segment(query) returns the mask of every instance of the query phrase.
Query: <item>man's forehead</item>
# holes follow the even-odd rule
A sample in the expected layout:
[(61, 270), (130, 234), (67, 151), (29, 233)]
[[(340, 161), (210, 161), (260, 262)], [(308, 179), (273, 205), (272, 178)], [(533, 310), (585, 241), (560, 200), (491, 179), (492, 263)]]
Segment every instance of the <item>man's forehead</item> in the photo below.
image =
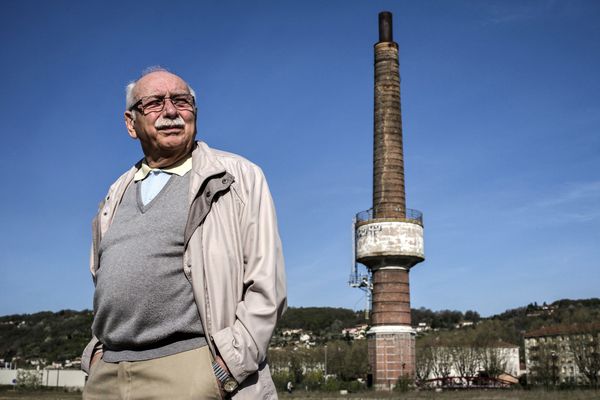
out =
[(185, 81), (178, 76), (165, 71), (156, 71), (148, 74), (139, 79), (135, 87), (135, 97), (142, 97), (150, 95), (172, 93), (170, 92), (183, 93), (189, 93), (189, 88)]

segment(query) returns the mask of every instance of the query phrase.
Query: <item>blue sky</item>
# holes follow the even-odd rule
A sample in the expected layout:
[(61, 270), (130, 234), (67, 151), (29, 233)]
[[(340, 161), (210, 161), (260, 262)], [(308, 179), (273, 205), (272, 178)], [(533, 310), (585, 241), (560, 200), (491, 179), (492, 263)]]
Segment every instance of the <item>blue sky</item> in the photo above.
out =
[(386, 9), (394, 14), (394, 38), (400, 45), (407, 201), (408, 206), (424, 212), (426, 260), (411, 271), (412, 306), (435, 309), (474, 309), (486, 316), (532, 302), (600, 296), (600, 5), (596, 0), (550, 1), (192, 1), (96, 2), (27, 0), (6, 2), (0, 16), (2, 97), (3, 189), (0, 198), (0, 315), (92, 306), (93, 287), (88, 270), (90, 222), (110, 183), (141, 156), (139, 144), (128, 137), (123, 124), (124, 86), (147, 66), (160, 64), (183, 76), (199, 95), (198, 137), (212, 146), (241, 154), (260, 165), (266, 173), (277, 207), (288, 271), (289, 305), (363, 308), (364, 293), (346, 286), (351, 264), (351, 222), (354, 214), (371, 207), (373, 46), (377, 39), (377, 13)]

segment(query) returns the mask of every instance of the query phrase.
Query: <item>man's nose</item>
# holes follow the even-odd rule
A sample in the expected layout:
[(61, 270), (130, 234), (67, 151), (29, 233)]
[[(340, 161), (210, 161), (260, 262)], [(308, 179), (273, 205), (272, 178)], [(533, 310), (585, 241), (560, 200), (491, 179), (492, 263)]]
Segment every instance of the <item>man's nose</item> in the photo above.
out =
[(177, 117), (178, 113), (178, 112), (176, 108), (170, 98), (165, 98), (164, 101), (165, 102), (163, 110), (163, 115), (167, 117)]

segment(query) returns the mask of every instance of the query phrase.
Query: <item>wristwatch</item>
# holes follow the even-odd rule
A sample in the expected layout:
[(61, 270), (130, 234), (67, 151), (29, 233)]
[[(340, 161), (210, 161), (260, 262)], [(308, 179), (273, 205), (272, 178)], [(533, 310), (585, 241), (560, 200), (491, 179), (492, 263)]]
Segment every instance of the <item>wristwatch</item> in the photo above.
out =
[(227, 393), (231, 393), (235, 391), (238, 387), (238, 382), (225, 370), (215, 361), (212, 361), (212, 367), (214, 372), (217, 379), (220, 383), (223, 389)]

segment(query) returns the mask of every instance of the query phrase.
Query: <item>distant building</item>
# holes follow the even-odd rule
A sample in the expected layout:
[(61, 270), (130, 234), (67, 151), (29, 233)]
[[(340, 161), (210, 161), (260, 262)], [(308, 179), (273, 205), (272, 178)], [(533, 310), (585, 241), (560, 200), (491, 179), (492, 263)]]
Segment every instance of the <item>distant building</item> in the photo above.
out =
[(416, 328), (415, 329), (417, 333), (427, 332), (427, 331), (431, 330), (431, 326), (425, 322), (419, 322)]
[(366, 333), (368, 329), (368, 325), (364, 324), (350, 328), (346, 328), (342, 330), (342, 335), (345, 337), (349, 337), (355, 340), (365, 339), (366, 337)]
[(588, 384), (597, 385), (600, 380), (600, 323), (560, 325), (545, 327), (528, 332), (524, 334), (525, 358), (529, 383), (549, 385), (570, 384)]
[(284, 336), (290, 336), (299, 335), (303, 333), (303, 329), (287, 329), (282, 332), (283, 337)]

